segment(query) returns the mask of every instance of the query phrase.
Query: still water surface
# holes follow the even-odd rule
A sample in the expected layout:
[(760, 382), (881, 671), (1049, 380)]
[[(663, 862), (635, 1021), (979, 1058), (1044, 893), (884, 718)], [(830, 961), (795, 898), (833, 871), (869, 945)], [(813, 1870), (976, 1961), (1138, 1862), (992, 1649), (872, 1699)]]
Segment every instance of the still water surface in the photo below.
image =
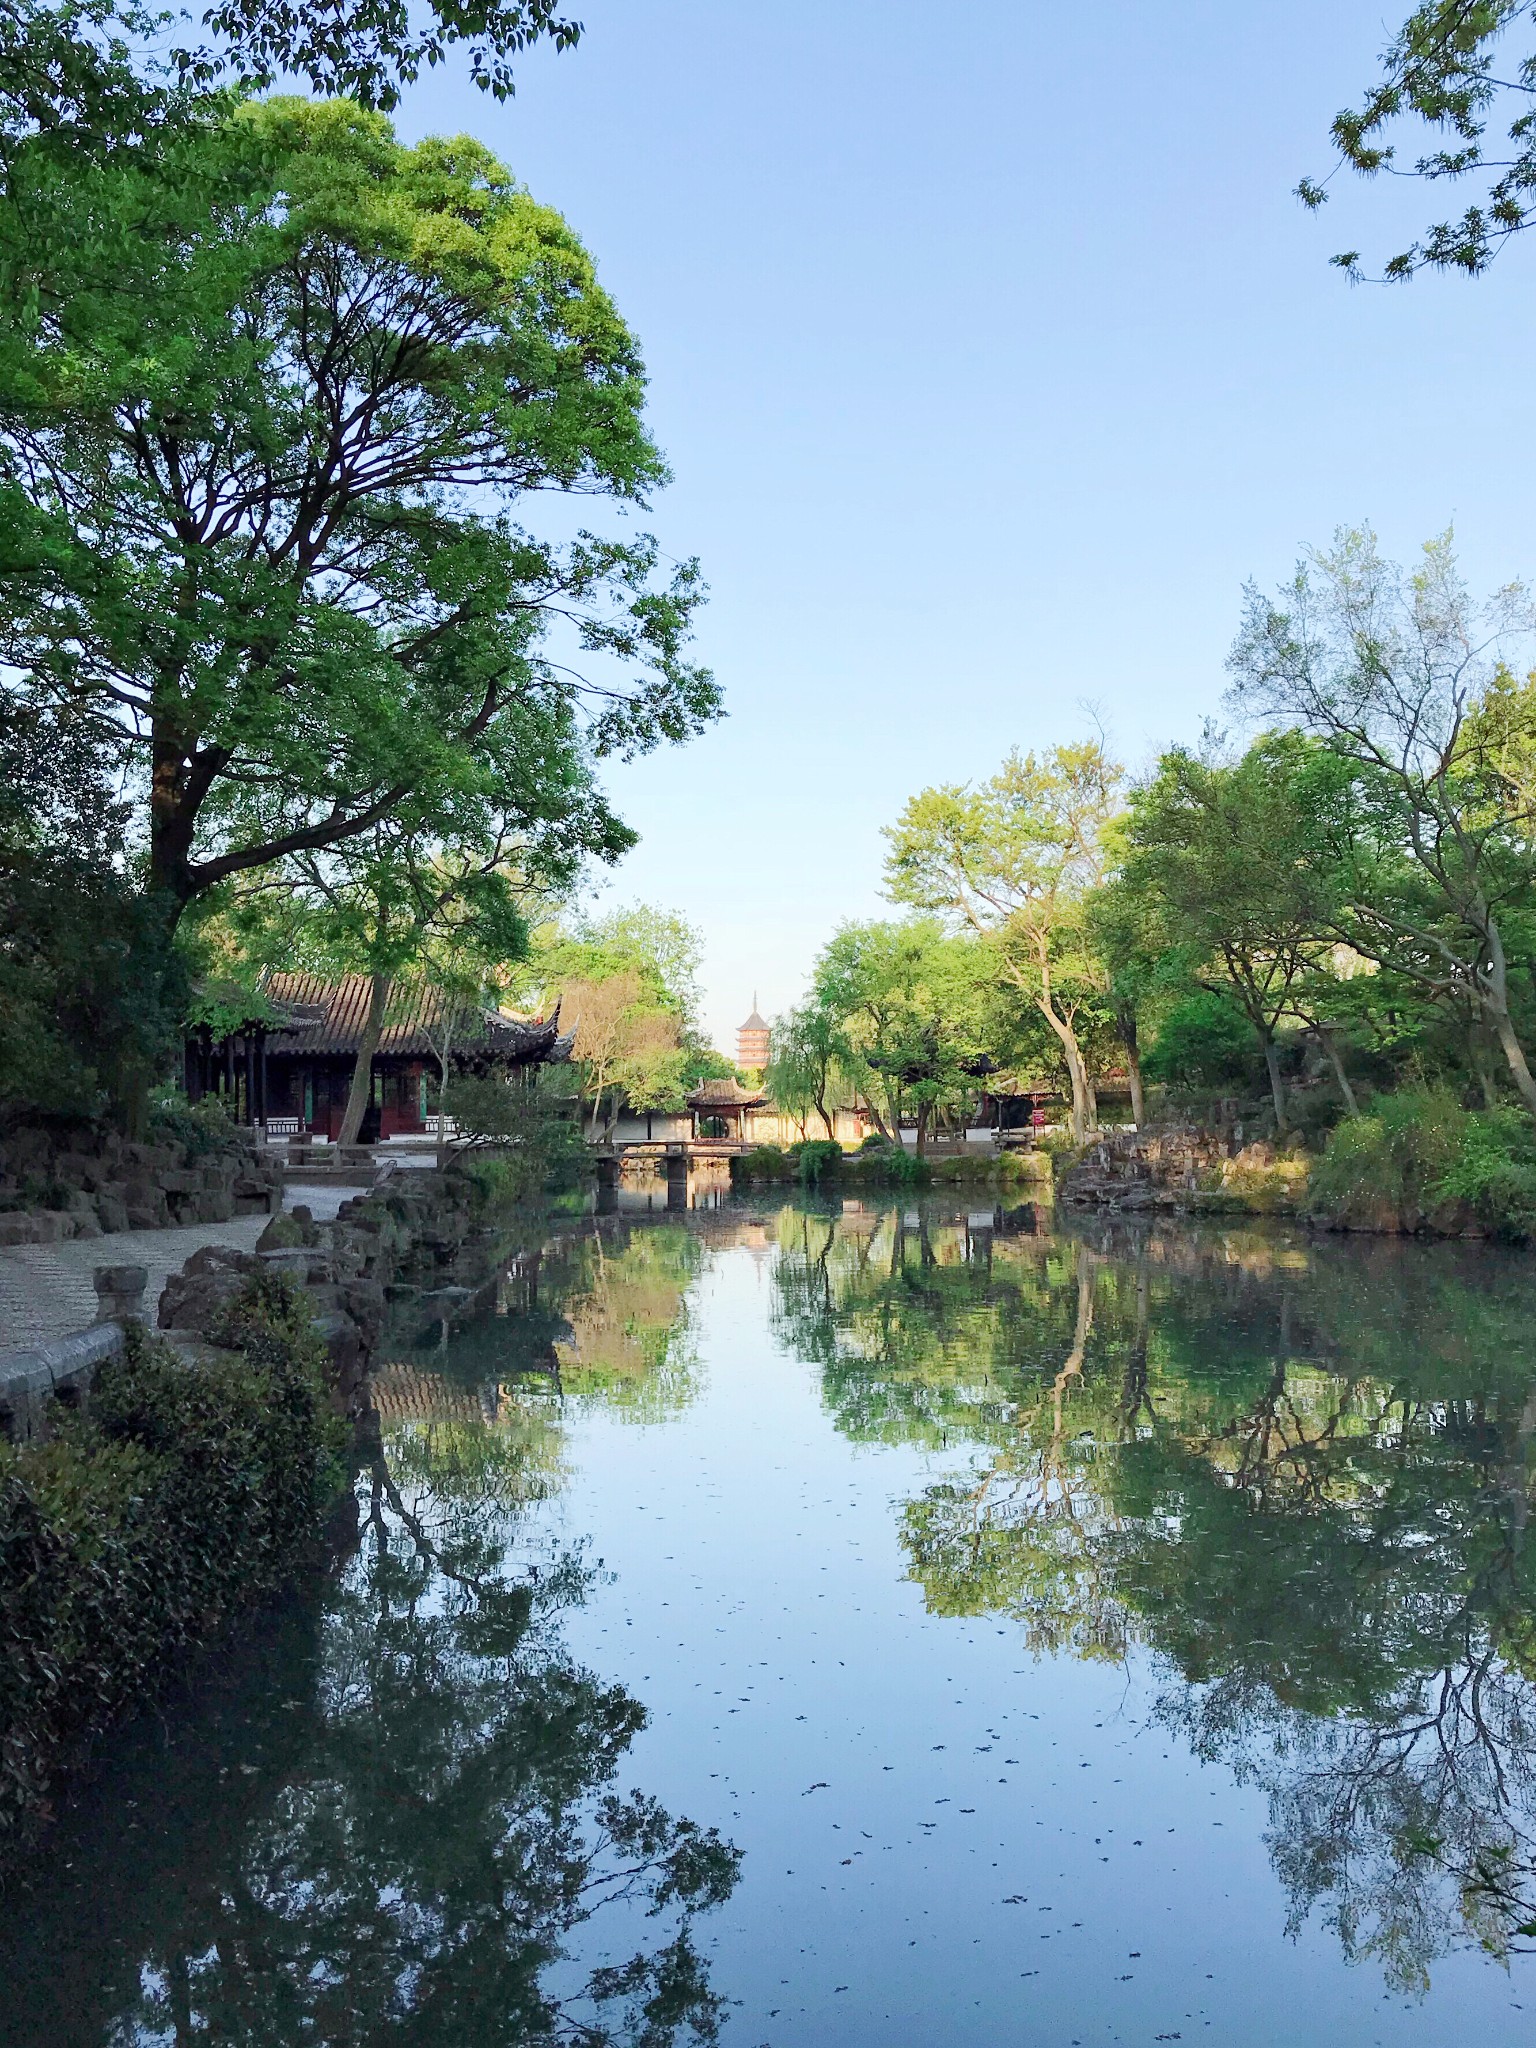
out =
[(40, 1880), (0, 1931), (0, 2039), (30, 2048), (148, 2044), (671, 2044), (716, 2037), (744, 2048), (1110, 2043), (1529, 2044), (1536, 2018), (1536, 1582), (1526, 1528), (1536, 1470), (1536, 1276), (1516, 1255), (1238, 1231), (1054, 1227), (1041, 1214), (867, 1204), (830, 1210), (758, 1205), (587, 1220), (514, 1268), (494, 1305), (456, 1330), (415, 1320), (378, 1383), (383, 1448), (361, 1471), (334, 1570), (165, 1715), (129, 1733), (51, 1839)]

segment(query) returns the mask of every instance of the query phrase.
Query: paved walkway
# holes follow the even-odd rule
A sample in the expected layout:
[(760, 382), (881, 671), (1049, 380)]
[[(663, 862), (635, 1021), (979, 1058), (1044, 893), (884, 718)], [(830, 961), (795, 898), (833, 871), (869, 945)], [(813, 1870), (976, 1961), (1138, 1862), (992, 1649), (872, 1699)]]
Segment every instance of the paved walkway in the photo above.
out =
[[(150, 1273), (145, 1299), (151, 1322), (166, 1280), (199, 1248), (216, 1245), (251, 1251), (269, 1219), (259, 1214), (222, 1223), (116, 1233), (57, 1244), (0, 1248), (0, 1349), (23, 1346), (60, 1336), (93, 1323), (98, 1305), (93, 1283), (94, 1268), (103, 1265), (144, 1265)], [(285, 1190), (285, 1206), (307, 1205), (319, 1222), (333, 1218), (342, 1201), (364, 1189), (297, 1186)]]

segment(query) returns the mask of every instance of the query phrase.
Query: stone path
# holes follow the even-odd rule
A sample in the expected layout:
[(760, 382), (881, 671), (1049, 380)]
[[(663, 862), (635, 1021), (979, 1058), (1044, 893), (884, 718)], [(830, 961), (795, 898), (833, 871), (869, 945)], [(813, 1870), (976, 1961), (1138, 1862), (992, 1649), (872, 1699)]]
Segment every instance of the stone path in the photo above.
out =
[[(92, 1324), (98, 1310), (92, 1275), (98, 1265), (143, 1265), (149, 1270), (145, 1299), (150, 1321), (166, 1281), (196, 1250), (216, 1244), (250, 1252), (268, 1220), (259, 1214), (223, 1223), (117, 1233), (54, 1244), (0, 1248), (0, 1350), (42, 1342)], [(364, 1192), (361, 1187), (295, 1187), (285, 1190), (285, 1208), (306, 1204), (319, 1221), (330, 1220), (346, 1198)]]

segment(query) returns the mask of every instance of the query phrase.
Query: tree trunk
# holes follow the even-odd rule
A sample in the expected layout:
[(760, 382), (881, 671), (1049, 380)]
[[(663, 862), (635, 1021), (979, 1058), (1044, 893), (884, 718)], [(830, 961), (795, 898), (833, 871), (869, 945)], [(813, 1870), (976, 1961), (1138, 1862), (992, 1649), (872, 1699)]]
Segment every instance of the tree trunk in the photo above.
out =
[[(1048, 944), (1043, 934), (1036, 941), (1039, 989), (1032, 992), (1032, 999), (1061, 1044), (1068, 1070), (1072, 1093), (1071, 1130), (1074, 1145), (1085, 1144), (1089, 1123), (1089, 1092), (1086, 1069), (1071, 1020), (1057, 1013), (1054, 1003)], [(1022, 990), (1027, 987), (1024, 976), (1015, 968), (1011, 976)]]
[(1358, 1104), (1331, 1033), (1326, 1027), (1318, 1026), (1318, 1034), (1328, 1058), (1348, 1115), (1352, 1118), (1359, 1115)]
[(168, 733), (156, 716), (151, 736), (149, 861), (148, 890), (165, 898), (168, 921), (173, 931), (190, 897), (188, 870), (191, 847), (191, 823), (182, 800), (186, 757), (182, 745)]
[(1528, 1114), (1536, 1119), (1536, 1084), (1508, 1010), (1506, 959), (1501, 935), (1491, 916), (1486, 921), (1490, 967), (1480, 991), (1484, 1006)]
[(1264, 1053), (1277, 1121), (1277, 1137), (1286, 1131), (1286, 1103), (1277, 1048), (1271, 1031), (1265, 1030), (1262, 1034)]
[(338, 1141), (342, 1145), (355, 1145), (370, 1096), (373, 1062), (380, 1041), (392, 984), (392, 976), (376, 973), (371, 977), (369, 1006), (352, 1076)]
[(927, 1128), (931, 1105), (926, 1102), (920, 1102), (918, 1108), (915, 1151), (918, 1158), (925, 1157), (927, 1146)]
[(1126, 1011), (1120, 1015), (1119, 1030), (1125, 1052), (1133, 1122), (1139, 1130), (1145, 1126), (1145, 1111), (1143, 1081), (1139, 1052), (1139, 1033), (1134, 1013)]
[(880, 1136), (888, 1142), (899, 1142), (899, 1134), (894, 1140), (872, 1093), (860, 1091), (860, 1098), (868, 1111)]
[(1085, 1144), (1089, 1123), (1089, 1094), (1086, 1070), (1076, 1036), (1070, 1021), (1057, 1015), (1048, 993), (1036, 998), (1037, 1006), (1060, 1042), (1068, 1069), (1072, 1093), (1071, 1132), (1074, 1144)]
[(449, 1164), (448, 1152), (446, 1096), (449, 1083), (449, 1042), (445, 1036), (440, 1058), (439, 1104), (437, 1116), (437, 1133), (436, 1162), (440, 1171)]
[(1478, 1086), (1484, 1110), (1492, 1110), (1498, 1106), (1498, 1091), (1493, 1064), (1493, 1047), (1490, 1034), (1485, 1034), (1482, 1017), (1478, 1017), (1473, 1023), (1468, 1034), (1469, 1063)]
[(1536, 1119), (1536, 1083), (1506, 1006), (1492, 1017), (1493, 1026), (1526, 1110)]
[(833, 1120), (826, 1106), (825, 1099), (825, 1088), (816, 1096), (816, 1106), (819, 1114), (825, 1126), (828, 1142), (833, 1141), (835, 1135)]

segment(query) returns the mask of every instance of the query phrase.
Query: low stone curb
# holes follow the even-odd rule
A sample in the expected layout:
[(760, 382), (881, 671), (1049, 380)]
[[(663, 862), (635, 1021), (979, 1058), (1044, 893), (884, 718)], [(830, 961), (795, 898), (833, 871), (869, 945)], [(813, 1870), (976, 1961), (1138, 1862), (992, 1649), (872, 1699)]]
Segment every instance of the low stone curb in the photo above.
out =
[(122, 1322), (104, 1321), (39, 1346), (0, 1353), (0, 1434), (16, 1444), (37, 1441), (47, 1433), (47, 1404), (56, 1401), (73, 1408), (84, 1402), (101, 1364), (122, 1352), (126, 1339)]

